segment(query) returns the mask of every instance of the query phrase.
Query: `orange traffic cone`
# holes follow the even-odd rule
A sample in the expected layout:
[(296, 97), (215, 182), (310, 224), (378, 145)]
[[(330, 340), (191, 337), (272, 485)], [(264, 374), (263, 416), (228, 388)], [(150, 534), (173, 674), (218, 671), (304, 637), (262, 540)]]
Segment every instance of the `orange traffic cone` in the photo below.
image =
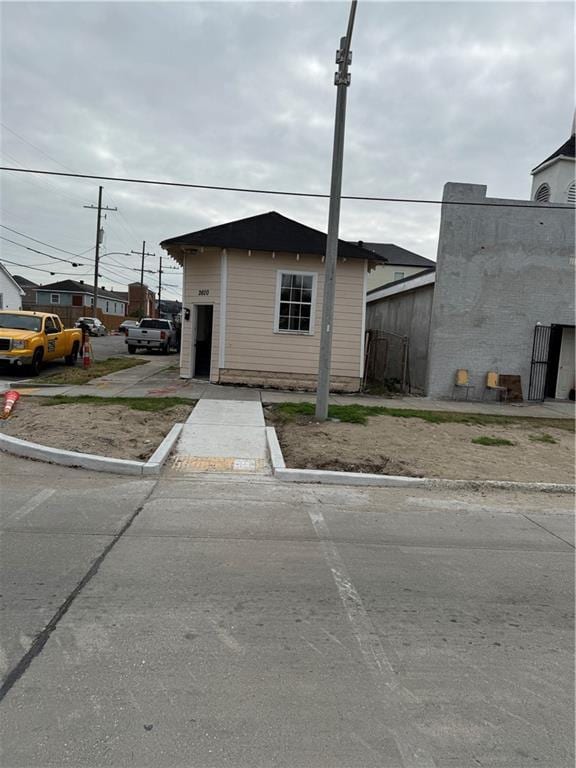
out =
[(20, 397), (20, 395), (17, 391), (9, 390), (4, 395), (4, 407), (1, 416), (2, 419), (7, 419), (11, 414), (13, 407)]
[(83, 368), (88, 368), (91, 364), (90, 347), (90, 343), (86, 340), (83, 347)]

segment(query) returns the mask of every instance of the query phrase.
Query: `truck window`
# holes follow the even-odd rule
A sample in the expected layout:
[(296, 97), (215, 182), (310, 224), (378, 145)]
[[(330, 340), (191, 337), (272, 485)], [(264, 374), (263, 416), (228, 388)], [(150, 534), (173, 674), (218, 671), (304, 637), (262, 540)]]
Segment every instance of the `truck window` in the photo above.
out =
[(44, 329), (46, 334), (50, 334), (58, 332), (57, 331), (57, 329), (54, 324), (52, 317), (47, 317), (45, 321), (45, 325)]
[(160, 319), (144, 319), (140, 322), (139, 327), (142, 328), (157, 329), (166, 330), (170, 328), (170, 324), (169, 321)]
[(61, 332), (63, 329), (63, 327), (61, 323), (59, 318), (56, 316), (52, 316), (52, 320), (56, 329), (57, 332)]

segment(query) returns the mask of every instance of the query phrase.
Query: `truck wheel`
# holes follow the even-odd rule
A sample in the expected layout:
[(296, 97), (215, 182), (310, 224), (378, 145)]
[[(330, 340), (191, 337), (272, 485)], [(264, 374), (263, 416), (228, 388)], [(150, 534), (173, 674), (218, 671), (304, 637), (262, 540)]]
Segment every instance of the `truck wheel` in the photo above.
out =
[(137, 349), (136, 346), (132, 345), (128, 345), (128, 353), (131, 354), (135, 354)]
[(40, 348), (35, 350), (30, 368), (30, 372), (32, 376), (38, 376), (40, 372), (42, 366), (43, 356), (43, 349)]
[(161, 349), (161, 353), (166, 355), (169, 354), (169, 344), (164, 344)]
[(79, 346), (78, 342), (74, 342), (72, 349), (71, 354), (65, 357), (65, 361), (66, 365), (70, 366), (74, 366), (77, 362), (79, 351)]

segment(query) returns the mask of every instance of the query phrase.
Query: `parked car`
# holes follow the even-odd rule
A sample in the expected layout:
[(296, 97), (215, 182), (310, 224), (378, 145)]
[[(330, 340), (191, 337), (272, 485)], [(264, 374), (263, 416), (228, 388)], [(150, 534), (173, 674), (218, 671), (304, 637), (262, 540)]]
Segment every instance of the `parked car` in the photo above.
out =
[(7, 363), (17, 367), (28, 366), (33, 376), (38, 374), (44, 362), (64, 357), (66, 364), (74, 365), (78, 357), (82, 340), (81, 331), (74, 329), (65, 329), (59, 317), (47, 313), (23, 311), (0, 311), (0, 363)]
[(138, 327), (140, 321), (136, 320), (132, 320), (128, 319), (123, 321), (120, 325), (118, 329), (119, 332), (127, 336), (129, 328), (133, 328)]
[(97, 318), (91, 317), (79, 317), (75, 324), (75, 328), (80, 328), (84, 324), (89, 328), (88, 332), (90, 336), (103, 336), (107, 335), (107, 330), (103, 323)]
[(165, 354), (169, 353), (171, 348), (176, 345), (176, 338), (173, 324), (170, 320), (151, 318), (144, 318), (140, 322), (137, 328), (129, 327), (126, 339), (129, 354), (135, 354), (138, 349), (142, 349), (157, 350)]

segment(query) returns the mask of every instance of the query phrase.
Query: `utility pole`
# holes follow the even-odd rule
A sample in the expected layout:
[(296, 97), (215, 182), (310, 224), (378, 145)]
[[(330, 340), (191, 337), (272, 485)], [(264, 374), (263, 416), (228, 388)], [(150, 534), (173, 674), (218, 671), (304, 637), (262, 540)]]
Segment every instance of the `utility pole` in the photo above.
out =
[(142, 244), (142, 249), (141, 253), (137, 251), (132, 250), (131, 253), (141, 255), (141, 263), (140, 286), (140, 304), (139, 309), (141, 317), (143, 316), (144, 288), (144, 260), (146, 256), (152, 257), (156, 255), (153, 253), (148, 253), (145, 251), (146, 243), (144, 240)]
[(336, 54), (336, 62), (339, 66), (334, 80), (337, 91), (329, 212), (324, 277), (323, 304), (315, 416), (320, 421), (326, 420), (328, 412), (335, 290), (342, 178), (347, 89), (350, 83), (350, 75), (348, 71), (352, 56), (350, 50), (357, 0), (352, 0), (346, 36), (340, 39), (340, 47)]
[(93, 298), (93, 316), (97, 318), (98, 285), (99, 252), (101, 241), (101, 214), (102, 210), (109, 211), (117, 211), (117, 207), (112, 208), (106, 207), (102, 208), (102, 199), (103, 187), (99, 185), (98, 202), (97, 206), (92, 205), (82, 206), (87, 209), (97, 209), (97, 215), (96, 239), (95, 250), (95, 262), (94, 275)]
[(158, 299), (158, 315), (161, 316), (161, 300), (162, 278), (162, 264), (163, 258), (161, 255), (159, 258), (159, 276)]

